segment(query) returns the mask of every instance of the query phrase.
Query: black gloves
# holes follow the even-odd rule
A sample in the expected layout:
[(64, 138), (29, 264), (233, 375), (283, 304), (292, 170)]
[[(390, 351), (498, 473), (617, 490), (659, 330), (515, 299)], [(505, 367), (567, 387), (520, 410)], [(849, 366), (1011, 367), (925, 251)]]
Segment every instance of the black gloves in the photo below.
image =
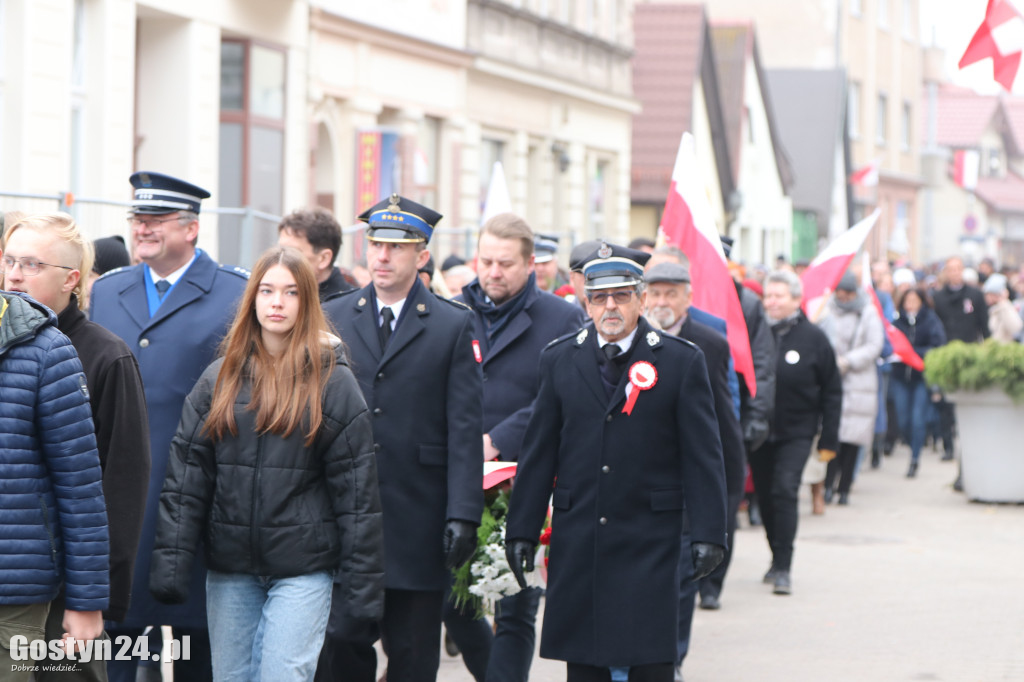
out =
[(724, 559), (725, 551), (724, 547), (711, 543), (693, 542), (691, 552), (694, 568), (694, 580), (697, 581), (707, 576), (713, 572)]
[(449, 569), (457, 568), (473, 557), (477, 544), (477, 524), (455, 519), (446, 522), (443, 538), (443, 549), (445, 556), (445, 566)]
[(769, 425), (767, 421), (762, 419), (751, 419), (743, 426), (743, 437), (749, 452), (753, 452), (763, 445), (769, 434)]
[(524, 573), (524, 563), (525, 565), (525, 571), (529, 572), (534, 570), (534, 558), (535, 544), (529, 541), (518, 539), (514, 539), (506, 541), (506, 557), (512, 571), (517, 581), (521, 588), (526, 588), (527, 584)]

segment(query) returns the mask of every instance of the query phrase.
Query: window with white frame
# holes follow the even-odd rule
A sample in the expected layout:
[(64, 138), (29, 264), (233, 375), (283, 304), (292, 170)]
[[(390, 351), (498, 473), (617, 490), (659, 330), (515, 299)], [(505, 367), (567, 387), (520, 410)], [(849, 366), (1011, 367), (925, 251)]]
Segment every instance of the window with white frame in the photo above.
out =
[(908, 40), (914, 40), (916, 33), (915, 27), (914, 4), (912, 0), (903, 0), (901, 16), (902, 30), (903, 37)]
[(859, 17), (862, 15), (862, 4), (861, 0), (850, 0), (850, 13), (852, 16)]
[(886, 30), (890, 25), (889, 18), (889, 4), (888, 0), (878, 0), (877, 10), (878, 10), (877, 22), (879, 27)]
[(479, 155), (480, 163), (478, 172), (479, 186), (479, 197), (481, 216), (483, 213), (492, 176), (495, 162), (501, 161), (504, 166), (504, 155), (505, 145), (504, 141), (498, 139), (484, 138), (481, 142)]
[(885, 93), (879, 93), (877, 97), (876, 112), (876, 144), (880, 146), (884, 146), (887, 138), (887, 120), (888, 98)]
[(848, 110), (847, 114), (848, 118), (848, 128), (850, 137), (856, 139), (860, 137), (861, 120), (861, 87), (859, 82), (853, 81), (849, 82), (848, 97)]

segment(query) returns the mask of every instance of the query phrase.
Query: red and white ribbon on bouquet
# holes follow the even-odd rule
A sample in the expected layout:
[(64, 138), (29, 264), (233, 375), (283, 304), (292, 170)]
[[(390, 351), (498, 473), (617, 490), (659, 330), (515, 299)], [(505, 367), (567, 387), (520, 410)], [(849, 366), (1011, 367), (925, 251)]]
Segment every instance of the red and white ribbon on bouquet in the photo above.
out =
[(626, 395), (627, 399), (622, 412), (630, 416), (638, 397), (641, 391), (649, 390), (656, 385), (658, 377), (657, 371), (651, 363), (644, 361), (637, 361), (630, 367), (628, 375), (629, 381), (626, 386)]

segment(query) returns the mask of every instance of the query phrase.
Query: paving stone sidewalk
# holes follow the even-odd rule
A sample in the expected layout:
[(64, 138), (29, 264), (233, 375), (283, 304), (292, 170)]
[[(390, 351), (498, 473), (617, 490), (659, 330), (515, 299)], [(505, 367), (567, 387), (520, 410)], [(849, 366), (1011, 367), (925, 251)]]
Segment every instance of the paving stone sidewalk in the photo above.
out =
[[(824, 517), (811, 516), (808, 489), (802, 491), (800, 524), (793, 565), (793, 595), (777, 597), (760, 581), (771, 560), (762, 529), (748, 527), (744, 515), (719, 612), (697, 611), (690, 654), (683, 669), (686, 682), (892, 682), (915, 681), (960, 682), (1024, 681), (1024, 506), (974, 504), (951, 488), (958, 466), (925, 449), (917, 479), (905, 479), (909, 450), (899, 447), (879, 470), (861, 469), (848, 507), (829, 506)], [(564, 664), (536, 658), (530, 680), (537, 682), (564, 681)], [(443, 654), (439, 679), (445, 682), (473, 682), (460, 660)]]

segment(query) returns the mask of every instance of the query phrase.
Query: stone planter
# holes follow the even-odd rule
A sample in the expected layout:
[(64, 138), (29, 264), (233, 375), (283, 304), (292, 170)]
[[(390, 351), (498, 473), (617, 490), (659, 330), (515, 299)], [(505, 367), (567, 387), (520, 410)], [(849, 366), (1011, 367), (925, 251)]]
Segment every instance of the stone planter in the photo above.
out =
[(985, 502), (1024, 503), (1024, 444), (1021, 439), (1024, 434), (1024, 404), (1016, 404), (1000, 389), (993, 388), (980, 391), (958, 391), (950, 394), (949, 399), (956, 404), (957, 422), (961, 444), (961, 467), (964, 492), (973, 501)]

